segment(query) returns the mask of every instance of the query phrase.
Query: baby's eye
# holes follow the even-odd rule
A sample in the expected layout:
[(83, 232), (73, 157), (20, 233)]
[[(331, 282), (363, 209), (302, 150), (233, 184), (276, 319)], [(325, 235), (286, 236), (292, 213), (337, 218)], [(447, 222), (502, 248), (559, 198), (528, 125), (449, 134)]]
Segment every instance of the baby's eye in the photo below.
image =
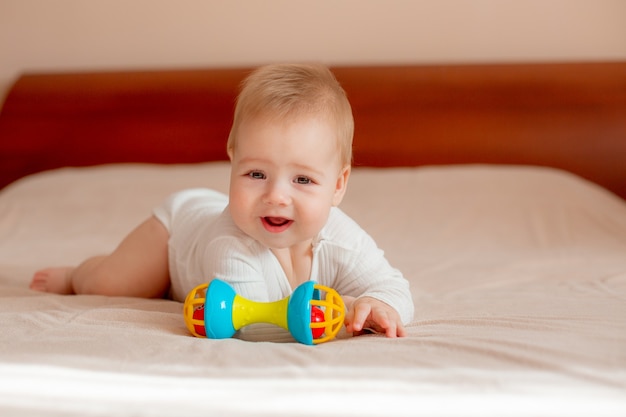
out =
[(252, 171), (248, 173), (248, 176), (253, 179), (264, 179), (266, 178), (264, 173), (259, 171)]
[(299, 176), (295, 178), (294, 182), (298, 183), (296, 184), (306, 185), (311, 183), (313, 181), (309, 178), (304, 176)]

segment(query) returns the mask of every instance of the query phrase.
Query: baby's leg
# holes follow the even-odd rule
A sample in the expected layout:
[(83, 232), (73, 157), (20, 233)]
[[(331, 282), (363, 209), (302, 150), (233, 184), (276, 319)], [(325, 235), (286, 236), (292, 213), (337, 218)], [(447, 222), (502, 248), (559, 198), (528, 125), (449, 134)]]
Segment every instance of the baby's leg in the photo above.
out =
[(113, 296), (129, 296), (150, 298), (163, 296), (169, 287), (168, 248), (169, 233), (156, 218), (151, 217), (130, 233), (110, 255), (90, 258), (75, 268), (50, 268), (39, 271), (35, 274), (31, 283), (31, 289), (58, 293), (95, 294)]

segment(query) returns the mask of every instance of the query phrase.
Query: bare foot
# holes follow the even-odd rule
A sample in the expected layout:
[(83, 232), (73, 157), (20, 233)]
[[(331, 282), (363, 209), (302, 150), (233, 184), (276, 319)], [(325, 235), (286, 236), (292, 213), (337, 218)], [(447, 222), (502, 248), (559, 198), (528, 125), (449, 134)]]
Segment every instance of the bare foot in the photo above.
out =
[(74, 293), (71, 282), (71, 274), (74, 269), (73, 267), (56, 267), (54, 268), (48, 268), (37, 271), (34, 275), (30, 284), (30, 289), (43, 292), (47, 292), (59, 294), (72, 294)]

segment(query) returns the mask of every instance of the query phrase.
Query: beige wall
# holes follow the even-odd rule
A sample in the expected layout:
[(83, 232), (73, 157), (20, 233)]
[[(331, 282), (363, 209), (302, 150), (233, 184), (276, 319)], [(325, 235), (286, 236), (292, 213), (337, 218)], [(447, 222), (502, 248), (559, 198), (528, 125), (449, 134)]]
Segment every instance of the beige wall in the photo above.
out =
[(626, 0), (257, 0), (0, 0), (0, 95), (22, 71), (44, 71), (190, 67), (250, 65), (279, 60), (317, 60), (332, 64), (387, 63), (422, 63), (626, 59)]

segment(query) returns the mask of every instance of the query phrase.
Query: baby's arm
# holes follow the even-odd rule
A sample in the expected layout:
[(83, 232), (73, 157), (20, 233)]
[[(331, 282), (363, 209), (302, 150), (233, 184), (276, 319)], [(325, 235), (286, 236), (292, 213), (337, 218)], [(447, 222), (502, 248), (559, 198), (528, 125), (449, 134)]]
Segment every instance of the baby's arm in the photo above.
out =
[(356, 335), (363, 333), (365, 329), (372, 329), (385, 335), (392, 338), (406, 336), (406, 332), (401, 320), (400, 316), (396, 310), (387, 304), (381, 301), (371, 297), (365, 297), (357, 298), (344, 296), (343, 298), (348, 310), (345, 320), (345, 325), (347, 331)]

